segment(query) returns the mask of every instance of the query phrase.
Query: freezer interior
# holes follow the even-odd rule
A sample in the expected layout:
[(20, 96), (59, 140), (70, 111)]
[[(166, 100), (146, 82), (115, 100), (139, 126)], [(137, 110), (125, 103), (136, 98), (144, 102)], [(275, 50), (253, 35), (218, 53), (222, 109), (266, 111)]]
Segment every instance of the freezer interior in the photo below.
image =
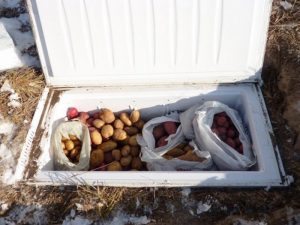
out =
[[(273, 134), (259, 87), (253, 84), (240, 84), (236, 85), (195, 85), (141, 86), (82, 88), (60, 88), (50, 89), (45, 100), (43, 110), (40, 114), (39, 122), (35, 136), (35, 143), (38, 147), (39, 154), (36, 171), (30, 173), (32, 177), (27, 177), (31, 182), (53, 184), (86, 184), (116, 186), (132, 186), (136, 187), (143, 186), (278, 186), (287, 184), (277, 147), (272, 141)], [(51, 135), (57, 124), (65, 120), (66, 112), (69, 107), (76, 107), (81, 111), (89, 111), (105, 107), (111, 109), (115, 112), (128, 111), (133, 108), (139, 109), (144, 120), (148, 120), (154, 117), (161, 116), (174, 111), (181, 112), (196, 104), (211, 100), (219, 101), (237, 110), (249, 132), (252, 142), (252, 149), (258, 163), (247, 171), (135, 171), (110, 172), (106, 171), (54, 171), (53, 154), (51, 143)], [(41, 140), (36, 140), (38, 136)]]

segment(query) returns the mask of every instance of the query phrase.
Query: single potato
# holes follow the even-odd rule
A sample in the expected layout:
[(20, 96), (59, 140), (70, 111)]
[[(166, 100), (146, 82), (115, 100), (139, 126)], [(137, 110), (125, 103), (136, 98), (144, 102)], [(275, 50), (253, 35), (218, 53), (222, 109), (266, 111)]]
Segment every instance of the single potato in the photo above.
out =
[(117, 128), (119, 129), (115, 129), (113, 135), (113, 139), (117, 141), (122, 141), (126, 139), (127, 137), (127, 135), (125, 131), (121, 129)]
[(74, 141), (68, 140), (65, 142), (65, 146), (66, 150), (71, 151), (73, 149), (74, 149), (75, 146), (73, 142)]
[(138, 128), (140, 130), (142, 130), (144, 126), (145, 122), (144, 121), (140, 119), (140, 120), (135, 123), (134, 122), (134, 126)]
[(131, 162), (131, 168), (133, 169), (140, 170), (142, 167), (142, 162), (140, 158), (138, 157), (134, 157)]
[(139, 146), (131, 146), (130, 149), (130, 154), (134, 157), (135, 157), (139, 156), (140, 152), (140, 150)]
[(102, 128), (105, 124), (105, 122), (103, 120), (99, 119), (94, 119), (92, 123), (94, 127), (98, 128), (98, 129)]
[(90, 135), (92, 143), (96, 145), (100, 145), (102, 143), (102, 139), (101, 134), (96, 130), (94, 130), (90, 132)]
[(122, 167), (120, 163), (121, 162), (114, 161), (108, 165), (107, 168), (108, 171), (122, 171)]
[(125, 127), (124, 130), (129, 136), (135, 135), (139, 133), (139, 129), (136, 127), (130, 126), (132, 127)]
[(121, 151), (119, 149), (115, 149), (113, 150), (112, 151), (112, 157), (115, 159), (113, 160), (119, 161), (121, 157)]
[(120, 118), (122, 121), (126, 126), (132, 126), (132, 123), (130, 119), (129, 118), (128, 114), (125, 112), (124, 112), (120, 114)]
[(104, 142), (96, 147), (99, 149), (101, 149), (105, 152), (107, 152), (117, 148), (117, 143), (113, 141), (109, 140), (110, 141)]
[(130, 121), (133, 123), (137, 123), (135, 122), (139, 121), (140, 117), (140, 112), (137, 110), (133, 110), (130, 115)]
[(122, 156), (124, 156), (124, 157), (129, 155), (131, 150), (131, 147), (128, 145), (126, 145), (122, 147), (121, 152)]
[(138, 146), (138, 141), (137, 143), (136, 135), (132, 136), (131, 136), (128, 141), (129, 143), (129, 145), (134, 146)]
[(104, 152), (102, 150), (98, 149), (99, 150), (95, 150), (91, 152), (90, 159), (90, 164), (92, 168), (95, 168), (100, 166), (104, 161)]
[(110, 125), (104, 125), (101, 129), (101, 134), (103, 138), (107, 139), (112, 136), (113, 136), (114, 132), (114, 130), (112, 126)]
[(104, 108), (100, 110), (99, 114), (99, 118), (104, 121), (104, 122), (108, 124), (112, 123), (115, 119), (115, 115), (114, 114), (110, 109)]
[(123, 157), (120, 159), (120, 164), (124, 167), (126, 167), (130, 165), (132, 160), (132, 156), (131, 155), (127, 155), (129, 156)]
[(116, 119), (114, 122), (114, 128), (119, 129), (123, 129), (124, 128), (124, 124), (120, 119)]

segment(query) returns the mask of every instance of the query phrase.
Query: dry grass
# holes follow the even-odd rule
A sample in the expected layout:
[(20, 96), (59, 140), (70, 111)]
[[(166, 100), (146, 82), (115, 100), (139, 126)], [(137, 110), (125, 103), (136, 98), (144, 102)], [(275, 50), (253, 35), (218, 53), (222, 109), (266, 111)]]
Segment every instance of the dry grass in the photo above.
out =
[(15, 91), (19, 95), (22, 106), (17, 108), (10, 107), (7, 105), (9, 102), (8, 96), (11, 94), (8, 92), (0, 92), (0, 111), (3, 117), (10, 120), (17, 125), (22, 124), (25, 119), (30, 122), (42, 91), (45, 85), (43, 76), (36, 70), (32, 68), (23, 68), (21, 69), (16, 69), (7, 71), (0, 74), (1, 79), (0, 82), (1, 87), (5, 80), (8, 80), (10, 85)]

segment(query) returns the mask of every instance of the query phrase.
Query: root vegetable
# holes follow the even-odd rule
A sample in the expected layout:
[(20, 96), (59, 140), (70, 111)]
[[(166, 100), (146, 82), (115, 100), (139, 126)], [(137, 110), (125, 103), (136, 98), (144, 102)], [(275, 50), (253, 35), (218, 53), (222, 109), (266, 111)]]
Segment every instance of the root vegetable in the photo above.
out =
[(236, 145), (234, 140), (231, 138), (227, 138), (226, 140), (226, 144), (227, 144), (231, 147), (235, 149)]
[(132, 158), (131, 164), (131, 168), (136, 170), (140, 170), (142, 167), (142, 162), (140, 158), (139, 157), (136, 157)]
[(127, 155), (129, 156), (123, 157), (120, 159), (120, 164), (125, 167), (129, 166), (130, 165), (132, 160), (132, 156), (131, 155)]
[(139, 133), (139, 132), (138, 128), (134, 127), (130, 126), (132, 127), (125, 127), (124, 130), (129, 136), (135, 135)]
[(153, 132), (152, 132), (154, 137), (156, 141), (160, 139), (162, 137), (166, 135), (166, 132), (163, 125), (161, 125), (163, 124), (159, 125), (153, 128)]
[(99, 150), (95, 150), (91, 152), (90, 159), (90, 163), (91, 167), (95, 168), (100, 166), (103, 162), (104, 160), (104, 152), (102, 150), (98, 149)]
[(93, 126), (99, 129), (103, 127), (105, 124), (105, 122), (103, 120), (99, 119), (95, 119), (95, 121), (94, 119), (92, 123), (93, 125)]
[(144, 121), (140, 119), (140, 120), (135, 123), (134, 126), (138, 128), (140, 130), (142, 130), (145, 123)]
[(201, 162), (205, 159), (199, 157), (194, 153), (192, 151), (188, 151), (187, 153), (183, 155), (178, 157), (178, 159), (188, 161)]
[(138, 146), (138, 141), (137, 143), (136, 135), (132, 136), (131, 136), (128, 141), (129, 145), (134, 146)]
[(79, 116), (79, 120), (83, 123), (86, 124), (87, 123), (87, 119), (89, 119), (89, 114), (86, 112), (80, 112)]
[(117, 141), (122, 141), (126, 139), (127, 138), (127, 134), (124, 130), (120, 129), (115, 129), (113, 135), (113, 139)]
[(161, 147), (167, 145), (168, 143), (166, 140), (167, 136), (164, 136), (160, 138), (157, 142), (157, 147)]
[(114, 114), (110, 109), (104, 108), (100, 110), (99, 114), (99, 118), (104, 121), (104, 122), (108, 124), (112, 123), (115, 119), (115, 115)]
[(113, 162), (114, 160), (113, 155), (112, 157), (112, 152), (111, 151), (109, 152), (105, 152), (104, 155), (104, 159), (105, 163), (108, 163), (106, 164)]
[(130, 154), (134, 157), (135, 157), (139, 156), (140, 152), (140, 148), (137, 146), (131, 146), (130, 149)]
[(107, 139), (112, 136), (113, 136), (114, 130), (112, 126), (110, 125), (104, 125), (101, 129), (101, 133), (102, 137)]
[(94, 130), (90, 132), (90, 134), (91, 140), (93, 144), (98, 145), (102, 143), (102, 139), (101, 134), (96, 130)]
[(73, 142), (74, 141), (68, 140), (65, 142), (65, 146), (66, 150), (71, 151), (75, 146)]
[(67, 112), (67, 116), (69, 120), (72, 119), (76, 118), (77, 116), (78, 118), (79, 113), (77, 109), (75, 107), (72, 107), (68, 108)]
[(71, 150), (69, 154), (69, 157), (74, 160), (75, 158), (76, 160), (76, 157), (79, 153), (78, 149), (75, 148)]
[(216, 118), (216, 124), (219, 126), (224, 126), (224, 124), (225, 124), (227, 120), (225, 116), (219, 116), (217, 117)]
[(165, 123), (164, 121), (163, 126), (168, 135), (175, 134), (177, 130), (176, 122), (168, 121), (166, 122)]
[(123, 129), (124, 128), (124, 124), (120, 119), (116, 119), (114, 122), (114, 128), (119, 129)]
[(169, 155), (173, 157), (177, 157), (182, 155), (185, 154), (185, 151), (179, 148), (176, 148), (176, 147), (172, 149), (167, 152), (166, 155)]
[(112, 157), (115, 159), (113, 160), (119, 161), (121, 157), (121, 151), (119, 149), (115, 149), (113, 150), (112, 151)]
[(107, 166), (107, 170), (110, 171), (122, 171), (122, 167), (120, 163), (116, 161), (115, 161), (111, 163)]
[(139, 121), (140, 117), (140, 112), (137, 110), (133, 110), (130, 115), (130, 121), (133, 123), (135, 123)]
[(130, 119), (129, 118), (128, 114), (125, 112), (124, 112), (120, 114), (120, 118), (122, 121), (126, 126), (132, 126), (132, 123)]
[(122, 147), (121, 152), (122, 156), (128, 156), (129, 155), (131, 151), (131, 147), (128, 145), (126, 145)]
[(113, 141), (109, 140), (109, 141), (104, 142), (96, 147), (99, 149), (101, 149), (105, 152), (107, 152), (117, 148), (117, 143)]

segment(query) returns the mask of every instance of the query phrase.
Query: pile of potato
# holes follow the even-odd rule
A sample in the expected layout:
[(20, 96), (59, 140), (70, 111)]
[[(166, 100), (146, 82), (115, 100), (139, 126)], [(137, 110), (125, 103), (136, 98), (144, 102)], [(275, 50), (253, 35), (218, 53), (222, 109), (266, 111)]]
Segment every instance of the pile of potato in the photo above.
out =
[(61, 145), (63, 150), (65, 154), (72, 163), (78, 163), (80, 158), (80, 154), (82, 145), (82, 142), (74, 135), (69, 135), (69, 138), (63, 137), (62, 136)]
[[(137, 134), (141, 133), (144, 123), (138, 110), (134, 110), (129, 114), (125, 112), (120, 113), (118, 116), (109, 109), (105, 108), (102, 109), (98, 112), (96, 112), (91, 115), (89, 113), (85, 112), (76, 113), (72, 107), (72, 114), (77, 116), (80, 121), (88, 125), (92, 144), (92, 150), (90, 160), (90, 170), (97, 170), (118, 171), (127, 170), (141, 170), (145, 168), (139, 156), (140, 154), (140, 147), (137, 142), (136, 138)], [(67, 112), (68, 118), (74, 119), (74, 117)]]
[(191, 146), (187, 143), (181, 143), (174, 148), (170, 150), (162, 156), (168, 160), (176, 158), (181, 160), (197, 162), (201, 162), (205, 160), (205, 159), (198, 156), (193, 152), (193, 147)]
[(228, 116), (225, 111), (214, 115), (213, 123), (211, 127), (212, 132), (214, 132), (221, 140), (234, 149), (241, 154), (243, 154), (243, 146), (239, 138), (239, 133), (229, 116)]
[(172, 134), (175, 134), (179, 125), (180, 124), (172, 121), (167, 121), (154, 127), (153, 132), (154, 140), (155, 138), (156, 147), (161, 147), (167, 145), (168, 142), (167, 141), (168, 136)]

